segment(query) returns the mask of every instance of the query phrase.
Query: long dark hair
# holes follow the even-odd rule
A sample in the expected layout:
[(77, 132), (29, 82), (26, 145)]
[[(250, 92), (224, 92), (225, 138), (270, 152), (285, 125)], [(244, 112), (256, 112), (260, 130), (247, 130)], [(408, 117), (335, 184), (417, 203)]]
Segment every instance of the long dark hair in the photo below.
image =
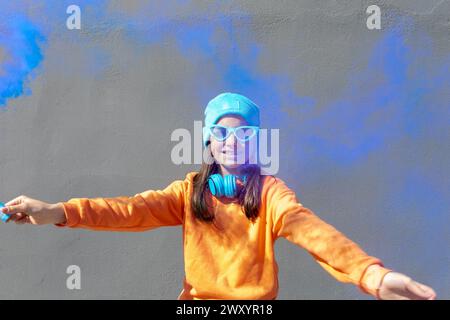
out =
[[(207, 159), (212, 161), (203, 162), (199, 171), (195, 176), (193, 180), (193, 191), (191, 203), (191, 208), (194, 215), (198, 220), (208, 223), (214, 223), (215, 214), (208, 209), (212, 207), (212, 204), (208, 204), (205, 197), (205, 192), (207, 189), (209, 175), (220, 173), (219, 166), (213, 159)], [(261, 191), (261, 167), (257, 164), (243, 164), (242, 174), (247, 176), (246, 187), (241, 189), (237, 197), (241, 206), (243, 207), (246, 217), (253, 222), (255, 221), (259, 214)], [(207, 145), (207, 155), (212, 158), (210, 144)]]

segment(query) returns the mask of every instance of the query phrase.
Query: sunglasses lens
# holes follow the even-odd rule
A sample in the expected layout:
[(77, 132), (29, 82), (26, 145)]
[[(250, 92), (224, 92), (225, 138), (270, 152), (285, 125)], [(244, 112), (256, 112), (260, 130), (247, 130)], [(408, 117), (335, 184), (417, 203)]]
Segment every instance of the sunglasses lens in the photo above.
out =
[(212, 127), (210, 131), (211, 131), (211, 133), (217, 140), (221, 141), (225, 139), (226, 139), (227, 135), (227, 129), (222, 127)]
[(250, 128), (242, 127), (243, 128), (239, 128), (235, 131), (236, 137), (242, 141), (247, 141), (251, 138), (256, 134), (256, 130), (254, 128)]

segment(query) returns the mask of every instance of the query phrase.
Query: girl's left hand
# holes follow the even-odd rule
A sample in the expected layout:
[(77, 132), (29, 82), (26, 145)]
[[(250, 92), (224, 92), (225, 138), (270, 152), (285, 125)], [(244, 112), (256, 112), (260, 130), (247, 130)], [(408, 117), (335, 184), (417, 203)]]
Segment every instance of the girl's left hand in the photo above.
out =
[(436, 298), (436, 294), (433, 289), (427, 286), (415, 281), (409, 277), (403, 274), (396, 272), (391, 271), (385, 275), (380, 287), (378, 293), (379, 298), (383, 300), (433, 300)]

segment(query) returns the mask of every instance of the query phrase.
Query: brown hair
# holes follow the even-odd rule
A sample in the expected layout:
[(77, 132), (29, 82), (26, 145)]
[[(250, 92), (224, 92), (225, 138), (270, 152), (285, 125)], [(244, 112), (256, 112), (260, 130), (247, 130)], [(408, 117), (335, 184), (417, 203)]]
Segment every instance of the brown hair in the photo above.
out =
[[(214, 222), (214, 213), (210, 213), (209, 207), (213, 207), (207, 204), (205, 196), (209, 176), (213, 174), (220, 173), (218, 164), (214, 160), (207, 163), (203, 162), (199, 171), (195, 176), (193, 180), (193, 193), (191, 203), (191, 208), (194, 215), (198, 220), (209, 223)], [(241, 174), (247, 175), (246, 187), (242, 188), (237, 196), (240, 205), (243, 207), (246, 217), (253, 222), (255, 221), (259, 214), (261, 191), (261, 167), (257, 164), (245, 164)], [(212, 157), (210, 148), (210, 144), (206, 147), (208, 148), (207, 153), (209, 157)]]

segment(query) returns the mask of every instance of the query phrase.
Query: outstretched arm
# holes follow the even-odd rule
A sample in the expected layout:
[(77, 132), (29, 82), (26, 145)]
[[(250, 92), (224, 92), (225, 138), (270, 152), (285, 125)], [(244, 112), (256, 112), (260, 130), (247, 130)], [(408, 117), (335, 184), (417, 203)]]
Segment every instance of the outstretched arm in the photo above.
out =
[(413, 299), (434, 298), (435, 294), (432, 289), (414, 281), (404, 275), (385, 268), (381, 260), (366, 253), (356, 244), (332, 226), (321, 219), (312, 211), (301, 204), (297, 199), (295, 193), (278, 177), (277, 181), (268, 195), (271, 206), (272, 229), (274, 238), (283, 237), (289, 241), (307, 250), (319, 264), (338, 281), (355, 284), (364, 292), (380, 299)]
[(184, 213), (184, 197), (186, 185), (186, 181), (176, 180), (163, 190), (149, 190), (137, 194), (132, 197), (123, 196), (112, 198), (73, 198), (65, 202), (50, 204), (24, 196), (19, 197), (7, 203), (7, 214), (11, 215), (11, 220), (17, 223), (46, 224), (52, 223), (59, 227), (83, 228), (95, 230), (122, 231), (140, 231), (152, 229), (163, 226), (173, 226), (182, 224)]

